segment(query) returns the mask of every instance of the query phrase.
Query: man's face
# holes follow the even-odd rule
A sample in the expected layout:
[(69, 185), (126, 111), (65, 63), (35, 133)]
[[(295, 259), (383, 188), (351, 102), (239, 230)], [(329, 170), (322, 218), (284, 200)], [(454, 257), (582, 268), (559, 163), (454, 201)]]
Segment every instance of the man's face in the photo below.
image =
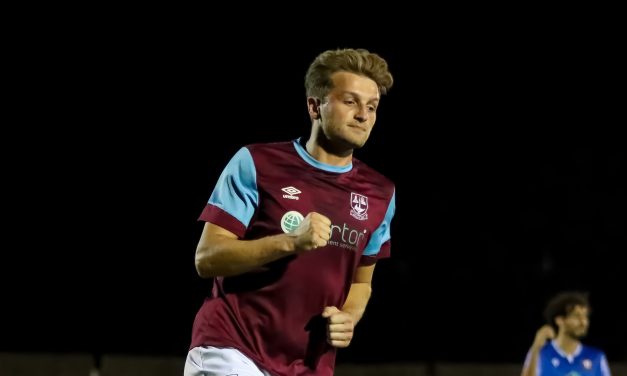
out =
[(336, 144), (353, 149), (360, 148), (366, 143), (376, 119), (376, 112), (380, 97), (379, 91), (376, 83), (369, 78), (348, 72), (336, 72), (331, 76), (334, 87), (323, 100), (320, 106), (321, 120), (321, 127), (327, 139)]
[(577, 305), (567, 315), (558, 317), (556, 321), (559, 327), (559, 330), (572, 338), (579, 339), (586, 335), (589, 327), (589, 308), (587, 307)]

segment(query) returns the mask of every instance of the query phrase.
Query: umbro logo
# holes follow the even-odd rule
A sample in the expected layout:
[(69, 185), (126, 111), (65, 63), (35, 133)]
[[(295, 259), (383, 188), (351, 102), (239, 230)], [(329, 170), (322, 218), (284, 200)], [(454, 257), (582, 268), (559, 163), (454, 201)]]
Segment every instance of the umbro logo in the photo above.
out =
[(288, 186), (281, 189), (281, 190), (287, 194), (283, 194), (283, 198), (285, 198), (295, 200), (299, 200), (299, 196), (295, 196), (301, 193), (301, 191), (300, 190), (292, 186)]

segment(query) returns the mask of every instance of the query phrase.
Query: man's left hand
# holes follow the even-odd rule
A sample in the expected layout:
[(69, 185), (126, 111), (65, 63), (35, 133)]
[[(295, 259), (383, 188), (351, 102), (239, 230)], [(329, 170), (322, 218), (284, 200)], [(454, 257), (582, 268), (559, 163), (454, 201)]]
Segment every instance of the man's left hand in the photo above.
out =
[(353, 336), (354, 328), (354, 320), (351, 314), (340, 310), (334, 306), (327, 306), (322, 313), (322, 317), (327, 319), (327, 342), (331, 345), (338, 348), (344, 348), (348, 346)]

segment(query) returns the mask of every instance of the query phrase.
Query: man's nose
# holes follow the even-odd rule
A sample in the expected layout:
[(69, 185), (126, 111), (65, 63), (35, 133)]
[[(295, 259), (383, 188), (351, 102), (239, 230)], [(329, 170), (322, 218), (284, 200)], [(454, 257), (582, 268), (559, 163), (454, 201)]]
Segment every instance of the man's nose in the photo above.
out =
[(364, 122), (368, 120), (369, 116), (368, 110), (367, 107), (361, 105), (355, 115), (355, 119), (359, 121), (360, 122)]

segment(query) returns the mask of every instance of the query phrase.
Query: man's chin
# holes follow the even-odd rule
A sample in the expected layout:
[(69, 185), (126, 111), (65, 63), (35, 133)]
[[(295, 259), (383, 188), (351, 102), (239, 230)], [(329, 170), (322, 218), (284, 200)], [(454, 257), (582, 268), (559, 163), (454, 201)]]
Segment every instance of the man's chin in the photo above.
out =
[(350, 146), (351, 148), (355, 149), (359, 149), (363, 147), (366, 143), (367, 139), (360, 140), (356, 139), (347, 139), (346, 141)]
[(587, 335), (587, 331), (580, 331), (572, 334), (575, 339), (581, 339), (585, 337)]
[(359, 149), (365, 146), (366, 142), (368, 138), (366, 137), (358, 137), (357, 135), (343, 134), (330, 139), (331, 143), (343, 149)]

